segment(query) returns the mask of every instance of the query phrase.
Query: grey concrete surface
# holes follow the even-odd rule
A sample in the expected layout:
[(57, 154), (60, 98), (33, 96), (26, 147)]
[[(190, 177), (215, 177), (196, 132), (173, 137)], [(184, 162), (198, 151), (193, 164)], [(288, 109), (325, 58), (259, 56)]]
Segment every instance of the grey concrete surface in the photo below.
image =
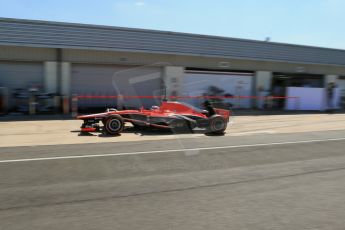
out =
[[(255, 135), (243, 137), (206, 137), (187, 139), (135, 142), (106, 143), (83, 145), (70, 145), (0, 148), (0, 224), (0, 229), (155, 229), (344, 229), (345, 197), (345, 140), (328, 140), (345, 137), (345, 131), (302, 133), (267, 135)], [(5, 160), (23, 159), (43, 157), (108, 154), (147, 151), (145, 154), (106, 156), (90, 158), (62, 159), (22, 162), (1, 162)], [(208, 147), (204, 150), (188, 151), (179, 151), (179, 149), (190, 149)], [(154, 153), (149, 151), (176, 149), (178, 151)], [(217, 149), (212, 147), (239, 146), (243, 147), (225, 148)], [(297, 143), (304, 140), (312, 142), (304, 143)], [(270, 145), (270, 143), (283, 143), (278, 145)], [(263, 143), (268, 145), (256, 146)]]

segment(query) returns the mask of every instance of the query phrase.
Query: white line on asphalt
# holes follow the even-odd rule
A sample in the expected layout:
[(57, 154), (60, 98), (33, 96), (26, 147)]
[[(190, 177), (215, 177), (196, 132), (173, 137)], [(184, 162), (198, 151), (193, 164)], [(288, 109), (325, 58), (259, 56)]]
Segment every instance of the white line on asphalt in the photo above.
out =
[(224, 149), (236, 148), (255, 147), (265, 146), (278, 145), (296, 144), (305, 143), (324, 142), (345, 140), (345, 137), (342, 138), (326, 139), (319, 139), (309, 140), (297, 141), (279, 142), (265, 143), (251, 144), (239, 145), (221, 146), (209, 147), (199, 148), (181, 149), (177, 149), (159, 150), (153, 151), (131, 152), (120, 153), (106, 154), (84, 155), (79, 155), (65, 156), (57, 157), (35, 158), (27, 158), (7, 160), (0, 160), (0, 163), (10, 163), (19, 162), (42, 161), (52, 160), (73, 159), (84, 158), (107, 157), (116, 156), (135, 155), (155, 153), (159, 153), (180, 152), (188, 152), (205, 150)]
[(253, 131), (243, 132), (233, 133), (225, 134), (228, 136), (242, 136), (256, 134), (274, 134), (277, 132), (273, 130), (260, 130), (258, 131)]

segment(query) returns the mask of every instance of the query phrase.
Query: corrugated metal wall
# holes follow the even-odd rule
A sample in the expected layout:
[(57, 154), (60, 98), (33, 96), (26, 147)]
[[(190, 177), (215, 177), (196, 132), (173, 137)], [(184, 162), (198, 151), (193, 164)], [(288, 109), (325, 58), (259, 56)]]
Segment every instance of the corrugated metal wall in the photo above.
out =
[(173, 54), (181, 54), (211, 56), (220, 57), (232, 57), (249, 59), (270, 60), (305, 63), (345, 65), (345, 50), (340, 50), (292, 45), (276, 43), (208, 36), (145, 30), (111, 27), (49, 22), (7, 19), (0, 19), (0, 44), (7, 45), (16, 45), (20, 44), (29, 46), (33, 45), (43, 47), (68, 48), (96, 49), (124, 51), (133, 51)]

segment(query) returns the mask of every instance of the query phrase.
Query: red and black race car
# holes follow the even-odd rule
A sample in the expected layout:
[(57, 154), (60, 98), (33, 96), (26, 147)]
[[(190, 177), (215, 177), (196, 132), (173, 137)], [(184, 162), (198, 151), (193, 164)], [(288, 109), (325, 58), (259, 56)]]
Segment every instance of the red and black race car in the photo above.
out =
[[(107, 109), (107, 112), (88, 115), (81, 115), (76, 118), (84, 121), (81, 127), (81, 132), (97, 132), (102, 130), (111, 135), (115, 135), (120, 133), (123, 131), (125, 122), (130, 122), (136, 127), (148, 127), (164, 129), (169, 129), (177, 131), (186, 130), (192, 131), (195, 127), (206, 129), (206, 133), (219, 134), (224, 133), (228, 123), (230, 115), (231, 115), (229, 110), (213, 108), (210, 103), (205, 103), (206, 111), (185, 103), (172, 101), (163, 101), (160, 106), (154, 106), (149, 110), (145, 109), (133, 110), (125, 110)], [(103, 128), (101, 128), (99, 122), (103, 123)]]

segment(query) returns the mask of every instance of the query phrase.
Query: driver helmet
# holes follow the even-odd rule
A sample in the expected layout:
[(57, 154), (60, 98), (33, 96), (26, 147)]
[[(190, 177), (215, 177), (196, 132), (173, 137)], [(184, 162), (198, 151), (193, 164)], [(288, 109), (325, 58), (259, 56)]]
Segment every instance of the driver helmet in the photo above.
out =
[(211, 105), (210, 101), (206, 100), (207, 101), (203, 101), (205, 102), (203, 103), (205, 107), (211, 106)]

